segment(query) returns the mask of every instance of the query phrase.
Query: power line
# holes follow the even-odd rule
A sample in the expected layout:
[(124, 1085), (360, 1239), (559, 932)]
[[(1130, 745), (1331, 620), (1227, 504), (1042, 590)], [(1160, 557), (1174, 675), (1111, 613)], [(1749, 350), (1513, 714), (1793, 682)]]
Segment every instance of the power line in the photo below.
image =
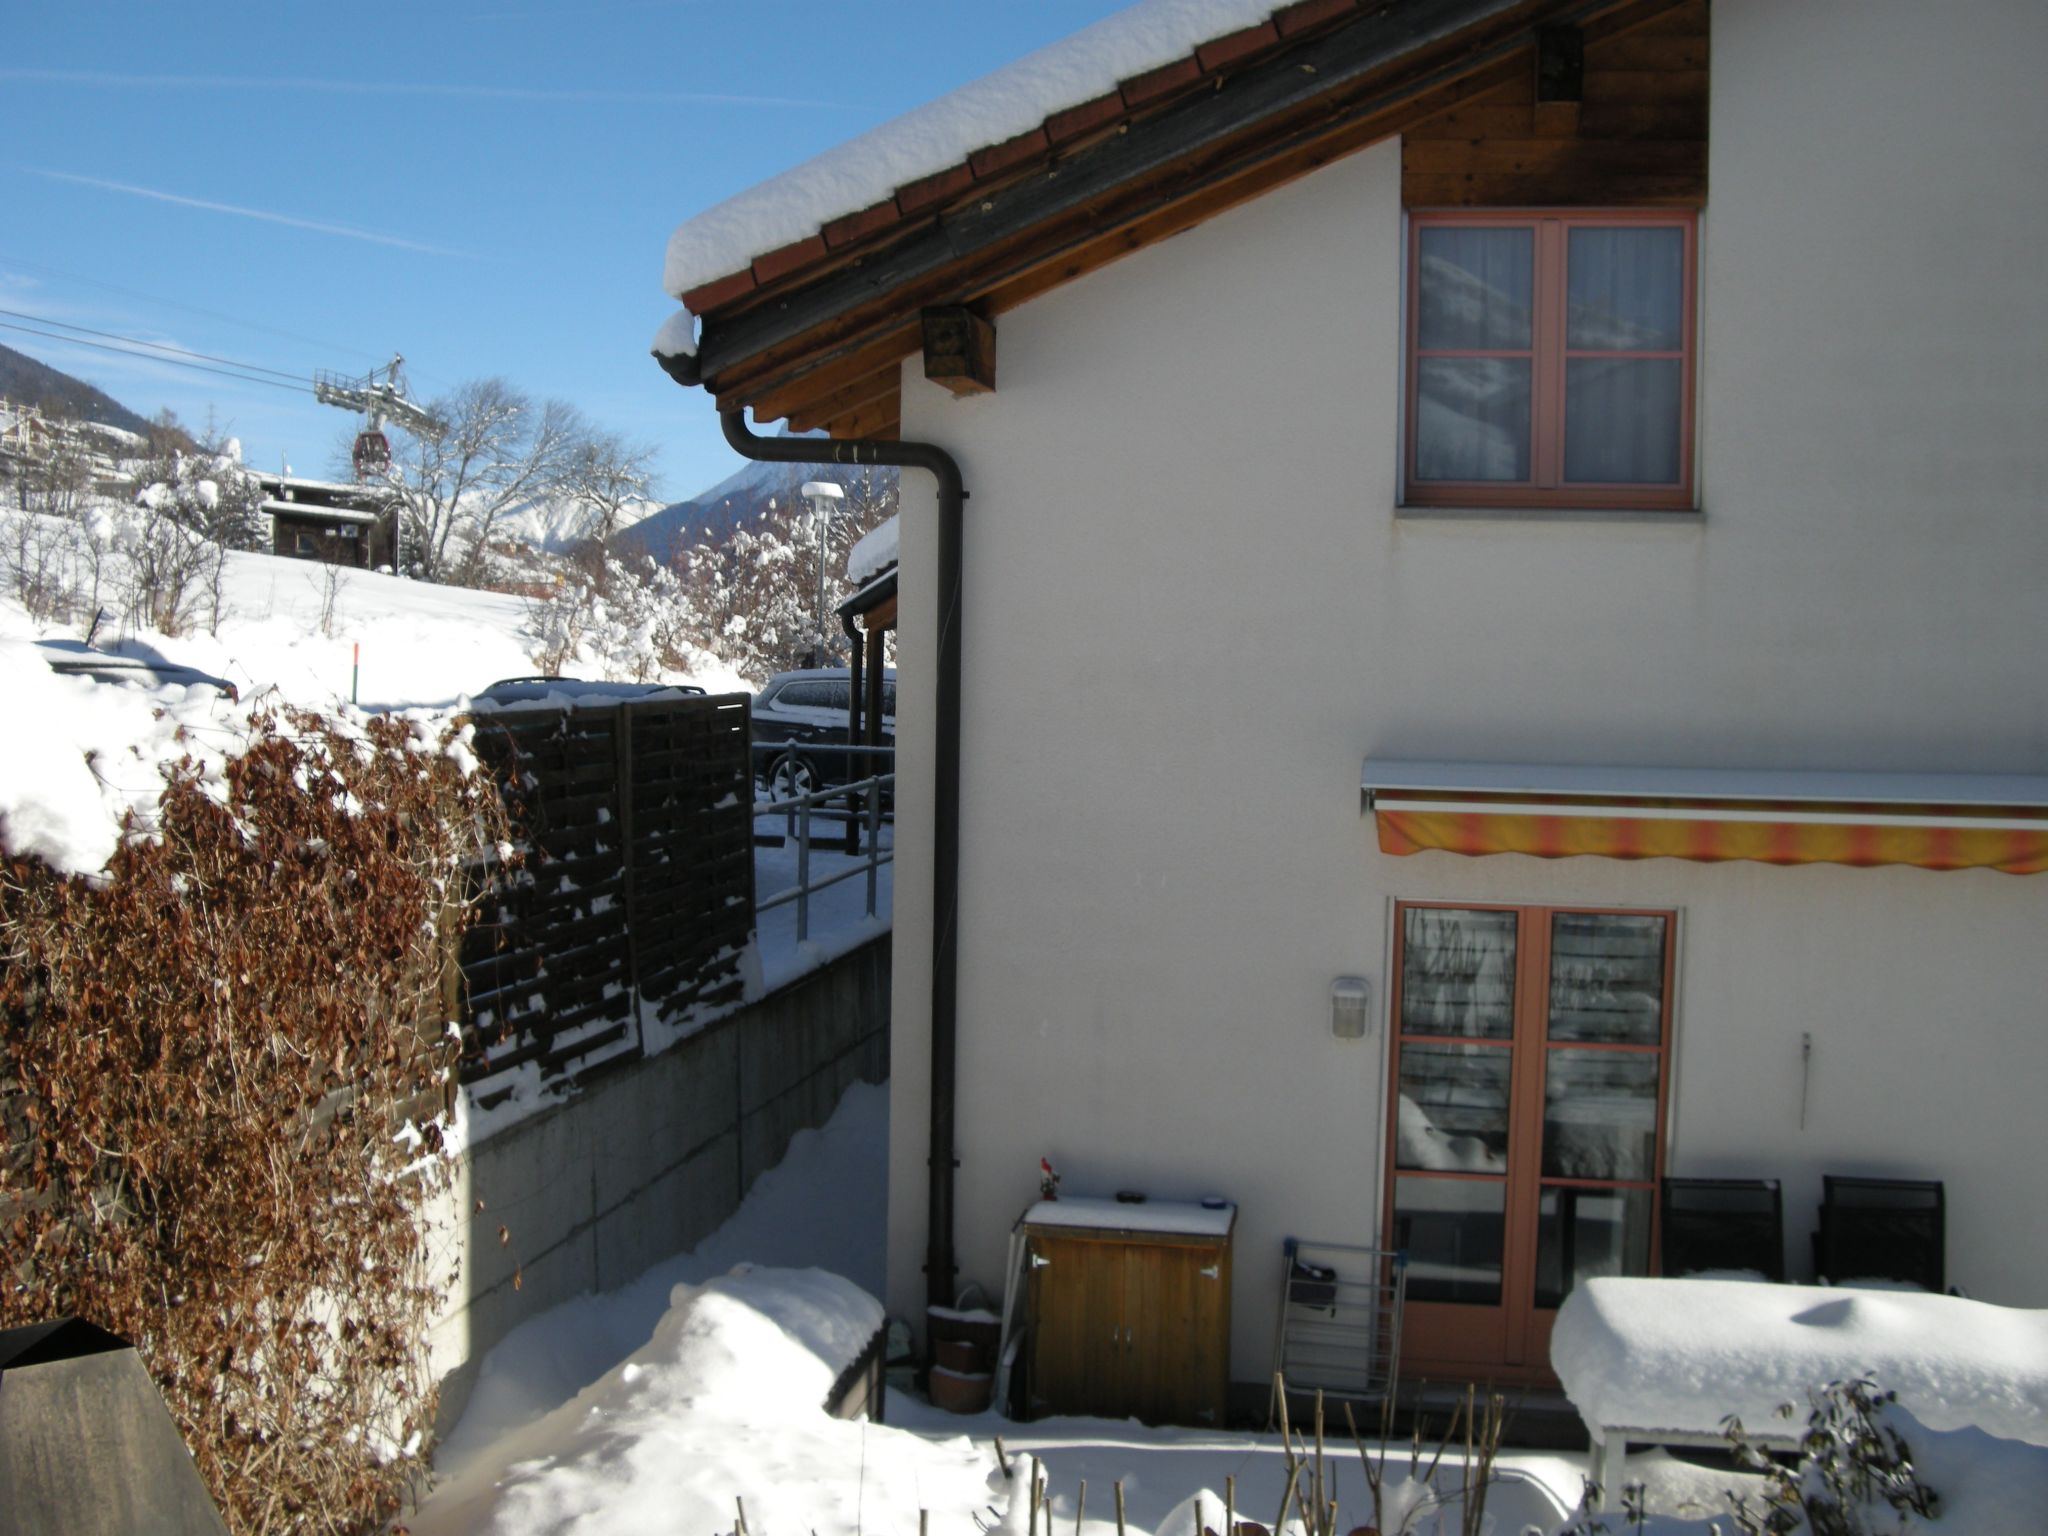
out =
[(102, 338), (256, 373), (270, 374), (302, 387), (306, 375), (278, 370), (233, 359), (200, 353), (172, 345), (86, 327), (41, 315), (0, 307), (0, 314), (46, 326), (57, 326), (64, 330)]
[(59, 279), (154, 304), (295, 342), (376, 361), (383, 355), (358, 347), (311, 336), (250, 320), (244, 317), (137, 290), (0, 252), (0, 268), (14, 267), (42, 273)]
[(159, 355), (54, 332), (40, 330), (11, 321), (0, 320), (0, 328), (37, 336), (76, 346), (90, 348), (134, 359), (156, 361), (167, 365), (228, 377), (243, 382), (260, 384), (293, 392), (311, 393), (311, 383), (293, 384), (274, 379), (206, 365), (172, 356)]

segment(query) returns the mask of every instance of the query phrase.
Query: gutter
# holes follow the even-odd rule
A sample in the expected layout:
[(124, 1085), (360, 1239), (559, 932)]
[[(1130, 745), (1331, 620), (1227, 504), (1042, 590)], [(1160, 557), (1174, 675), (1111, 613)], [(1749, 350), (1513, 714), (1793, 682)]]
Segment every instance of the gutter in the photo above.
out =
[[(725, 440), (742, 456), (754, 462), (890, 466), (926, 470), (937, 480), (939, 521), (939, 636), (936, 687), (936, 753), (933, 816), (933, 909), (926, 1278), (928, 1305), (949, 1307), (955, 1299), (954, 1211), (956, 1155), (957, 1012), (962, 581), (965, 487), (959, 466), (949, 452), (933, 444), (901, 441), (850, 441), (760, 437), (747, 424), (743, 406), (719, 412)], [(655, 353), (656, 361), (680, 384), (702, 383), (696, 355)]]

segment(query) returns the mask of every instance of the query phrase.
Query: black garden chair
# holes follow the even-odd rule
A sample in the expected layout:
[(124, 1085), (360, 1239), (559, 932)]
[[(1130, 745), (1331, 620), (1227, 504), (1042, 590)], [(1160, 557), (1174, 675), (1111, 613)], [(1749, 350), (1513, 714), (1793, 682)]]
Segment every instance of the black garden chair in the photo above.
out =
[(1941, 1181), (1851, 1177), (1826, 1175), (1818, 1230), (1814, 1235), (1816, 1269), (1819, 1277), (1838, 1283), (1867, 1279), (1908, 1282), (1935, 1294), (1945, 1291), (1945, 1195)]
[(1779, 1283), (1785, 1279), (1781, 1183), (1774, 1179), (1668, 1178), (1664, 1178), (1661, 1224), (1661, 1273), (1668, 1278), (1705, 1271), (1752, 1271)]

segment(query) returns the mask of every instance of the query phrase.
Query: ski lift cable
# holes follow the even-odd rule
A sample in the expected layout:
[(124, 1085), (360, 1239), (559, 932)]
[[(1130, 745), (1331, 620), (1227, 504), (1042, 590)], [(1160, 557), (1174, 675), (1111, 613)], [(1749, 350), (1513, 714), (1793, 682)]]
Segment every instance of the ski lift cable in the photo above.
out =
[(359, 347), (299, 333), (232, 314), (112, 283), (0, 251), (0, 268), (18, 268), (212, 320), (293, 342), (370, 359), (382, 355)]
[(140, 360), (147, 360), (290, 391), (311, 393), (311, 385), (307, 383), (293, 383), (183, 359), (90, 340), (83, 337), (40, 330), (8, 320), (0, 320), (0, 329), (18, 332)]
[(303, 385), (305, 375), (248, 363), (235, 359), (200, 353), (168, 344), (94, 329), (40, 315), (0, 307), (0, 314), (90, 336), (97, 337), (257, 373), (268, 374)]

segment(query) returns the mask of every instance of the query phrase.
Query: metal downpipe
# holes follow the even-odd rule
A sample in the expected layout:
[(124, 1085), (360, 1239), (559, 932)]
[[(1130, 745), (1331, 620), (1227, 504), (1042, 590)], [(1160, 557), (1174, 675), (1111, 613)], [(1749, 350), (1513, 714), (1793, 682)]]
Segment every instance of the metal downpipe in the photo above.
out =
[(933, 444), (760, 437), (747, 425), (743, 407), (719, 412), (725, 440), (743, 457), (758, 462), (892, 466), (926, 470), (937, 480), (939, 521), (939, 623), (936, 691), (936, 750), (933, 819), (933, 904), (928, 1221), (926, 1270), (928, 1304), (951, 1306), (957, 1269), (954, 1247), (955, 1104), (957, 1073), (957, 962), (958, 932), (962, 561), (966, 491), (958, 464), (949, 453)]

